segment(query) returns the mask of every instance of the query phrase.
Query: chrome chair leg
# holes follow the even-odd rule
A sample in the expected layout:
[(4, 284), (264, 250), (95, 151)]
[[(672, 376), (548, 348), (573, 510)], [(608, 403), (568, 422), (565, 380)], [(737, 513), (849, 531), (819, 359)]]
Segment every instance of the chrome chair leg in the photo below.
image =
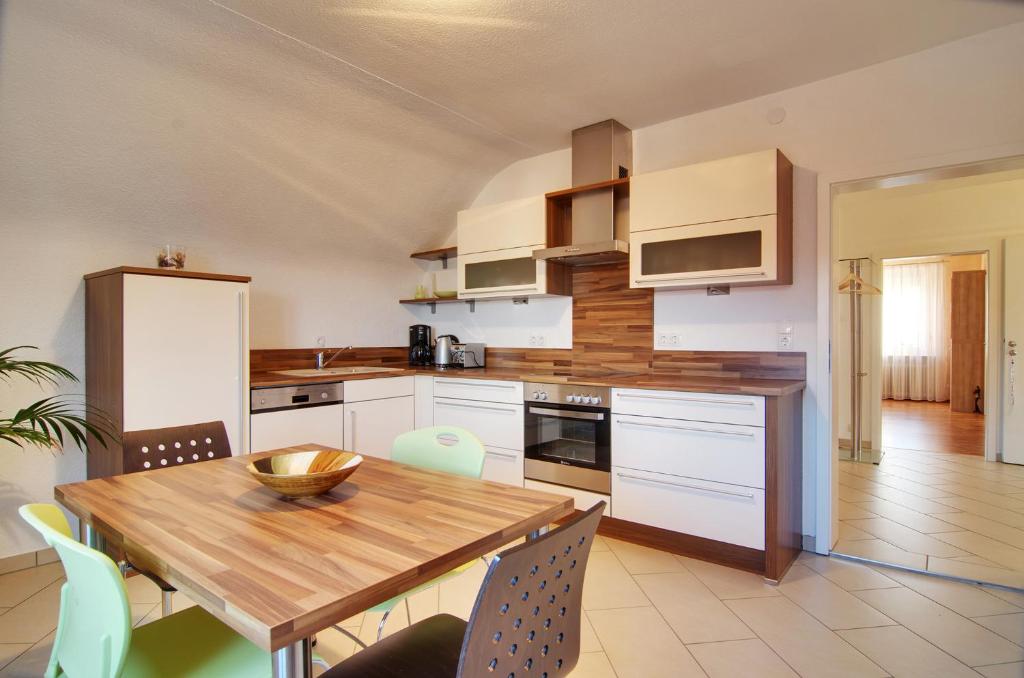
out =
[(381, 640), (383, 633), (384, 626), (390, 614), (394, 608), (391, 608), (384, 613), (379, 623), (376, 638), (378, 642)]
[(166, 617), (173, 613), (173, 592), (169, 591), (162, 591), (161, 602), (161, 616)]

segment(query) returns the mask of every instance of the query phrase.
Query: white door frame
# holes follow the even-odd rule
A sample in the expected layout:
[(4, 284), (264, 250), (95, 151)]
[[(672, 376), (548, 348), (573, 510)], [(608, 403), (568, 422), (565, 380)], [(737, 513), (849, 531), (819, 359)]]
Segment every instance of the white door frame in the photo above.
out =
[[(882, 162), (819, 174), (817, 196), (817, 338), (819, 347), (817, 364), (814, 368), (818, 385), (817, 408), (815, 483), (815, 552), (828, 555), (838, 530), (836, 505), (838, 478), (836, 437), (833, 428), (833, 392), (830, 365), (835, 321), (832, 288), (833, 236), (833, 200), (842, 185), (857, 182), (875, 181), (878, 187), (916, 183), (921, 180), (917, 175), (927, 174), (933, 178), (937, 169), (955, 173), (963, 165), (994, 162), (997, 158), (1016, 163), (1024, 159), (1024, 142), (991, 147), (978, 148), (931, 156)], [(1001, 252), (1001, 241), (997, 249), (987, 245), (962, 248), (988, 250), (990, 270)], [(989, 299), (990, 309), (999, 309), (994, 293)], [(992, 334), (990, 342), (1001, 341), (1003, 336)], [(999, 286), (993, 282), (989, 292), (995, 292)], [(994, 378), (1002, 379), (998, 371)]]

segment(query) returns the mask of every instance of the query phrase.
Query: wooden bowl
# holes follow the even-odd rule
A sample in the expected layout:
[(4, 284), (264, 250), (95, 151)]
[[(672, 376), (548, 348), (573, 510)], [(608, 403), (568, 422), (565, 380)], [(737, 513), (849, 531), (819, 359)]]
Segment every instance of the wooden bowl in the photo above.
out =
[(262, 458), (248, 464), (247, 469), (259, 482), (277, 492), (288, 497), (301, 497), (316, 496), (327, 492), (342, 482), (357, 469), (362, 460), (360, 455), (350, 452), (330, 450), (314, 450), (279, 454)]

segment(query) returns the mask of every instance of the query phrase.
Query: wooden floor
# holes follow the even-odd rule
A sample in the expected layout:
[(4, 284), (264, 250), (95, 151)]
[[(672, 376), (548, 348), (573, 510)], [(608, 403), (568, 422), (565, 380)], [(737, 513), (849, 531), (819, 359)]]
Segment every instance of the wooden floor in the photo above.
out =
[(984, 455), (984, 414), (952, 412), (948, 403), (882, 400), (882, 449), (896, 448), (978, 455)]

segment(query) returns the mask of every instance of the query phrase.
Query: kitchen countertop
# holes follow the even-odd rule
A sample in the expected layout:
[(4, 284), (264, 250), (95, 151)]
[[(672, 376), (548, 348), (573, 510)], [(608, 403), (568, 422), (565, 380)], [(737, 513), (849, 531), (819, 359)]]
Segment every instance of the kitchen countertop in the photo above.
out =
[(350, 381), (365, 379), (418, 375), (547, 383), (562, 383), (609, 387), (688, 391), (708, 393), (780, 396), (803, 390), (807, 383), (802, 380), (768, 379), (660, 374), (616, 373), (604, 375), (574, 374), (570, 371), (551, 372), (504, 368), (439, 369), (432, 367), (408, 366), (400, 371), (347, 375), (330, 375), (310, 377), (291, 377), (271, 372), (252, 375), (250, 384), (251, 388), (256, 388)]

